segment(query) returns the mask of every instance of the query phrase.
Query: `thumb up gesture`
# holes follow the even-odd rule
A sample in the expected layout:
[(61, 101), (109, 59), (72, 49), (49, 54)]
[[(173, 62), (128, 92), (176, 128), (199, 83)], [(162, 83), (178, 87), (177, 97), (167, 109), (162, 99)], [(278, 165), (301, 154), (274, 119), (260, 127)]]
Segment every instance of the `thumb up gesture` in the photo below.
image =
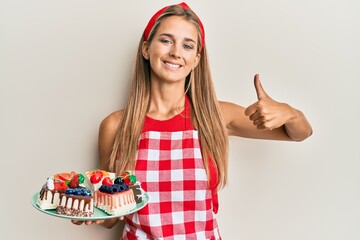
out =
[(262, 85), (258, 74), (256, 74), (254, 78), (254, 83), (258, 101), (252, 104), (245, 109), (245, 115), (249, 117), (249, 118), (253, 123), (259, 130), (272, 130), (280, 127), (286, 123), (291, 117), (291, 112), (293, 109), (288, 105), (284, 103), (280, 103), (275, 101), (267, 94)]

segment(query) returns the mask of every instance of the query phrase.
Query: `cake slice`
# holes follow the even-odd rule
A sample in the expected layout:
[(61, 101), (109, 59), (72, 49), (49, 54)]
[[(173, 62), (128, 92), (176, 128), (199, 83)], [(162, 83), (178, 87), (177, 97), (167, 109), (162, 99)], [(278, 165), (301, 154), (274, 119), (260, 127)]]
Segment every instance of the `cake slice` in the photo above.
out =
[(37, 199), (37, 204), (42, 210), (56, 209), (60, 201), (60, 194), (64, 192), (68, 187), (67, 186), (64, 182), (57, 180), (55, 180), (51, 177), (49, 177), (46, 182), (42, 187), (39, 195)]
[(47, 178), (46, 182), (42, 187), (39, 195), (36, 202), (39, 207), (40, 208), (44, 210), (56, 209), (59, 203), (60, 199), (60, 194), (64, 192), (68, 187), (66, 183), (69, 182), (76, 173), (72, 171), (73, 172), (64, 172), (55, 174)]
[(94, 192), (100, 188), (102, 184), (103, 179), (109, 177), (110, 179), (114, 179), (115, 177), (115, 173), (110, 172), (98, 169), (94, 169), (96, 170), (87, 171), (85, 174), (86, 178), (84, 184), (86, 186), (91, 189), (92, 192)]
[(63, 193), (60, 194), (60, 201), (56, 209), (59, 214), (63, 215), (79, 217), (91, 217), (94, 211), (93, 207), (94, 203), (92, 194), (90, 190), (84, 187), (78, 187), (80, 188), (68, 189)]
[[(128, 174), (122, 174), (121, 176), (114, 178), (109, 177), (116, 175), (114, 173), (106, 172), (105, 173), (108, 177), (103, 177), (101, 182), (95, 181), (97, 178), (93, 177), (96, 171), (92, 171), (93, 175), (87, 175), (91, 183), (97, 185), (93, 187), (94, 191), (94, 206), (102, 210), (111, 215), (124, 215), (130, 211), (136, 208), (136, 197), (133, 190), (129, 186), (131, 181)], [(136, 177), (133, 174), (131, 179), (136, 181)]]
[(100, 209), (111, 215), (124, 215), (130, 211), (136, 208), (136, 203), (133, 191), (129, 188), (122, 190), (118, 190), (118, 185), (114, 185), (104, 190), (104, 188), (100, 188), (99, 190), (95, 191), (94, 202), (95, 206)]
[(60, 194), (60, 200), (58, 205), (56, 209), (58, 214), (77, 217), (88, 217), (92, 216), (94, 211), (93, 206), (94, 204), (92, 191), (83, 185), (85, 178), (82, 174), (75, 174), (72, 178), (68, 184), (69, 188)]

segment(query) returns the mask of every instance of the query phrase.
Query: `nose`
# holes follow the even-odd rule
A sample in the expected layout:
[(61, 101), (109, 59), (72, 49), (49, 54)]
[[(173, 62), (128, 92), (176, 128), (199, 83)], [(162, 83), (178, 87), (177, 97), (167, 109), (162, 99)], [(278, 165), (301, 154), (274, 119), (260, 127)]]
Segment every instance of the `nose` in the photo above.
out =
[(181, 49), (179, 45), (177, 44), (173, 44), (171, 47), (169, 54), (171, 57), (178, 58), (180, 57)]

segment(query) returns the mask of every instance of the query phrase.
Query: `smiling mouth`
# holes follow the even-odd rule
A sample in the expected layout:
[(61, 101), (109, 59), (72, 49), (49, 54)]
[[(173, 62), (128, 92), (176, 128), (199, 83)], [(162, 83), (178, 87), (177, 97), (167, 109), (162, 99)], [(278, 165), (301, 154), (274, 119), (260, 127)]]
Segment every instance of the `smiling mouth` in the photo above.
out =
[(181, 66), (182, 65), (170, 63), (168, 62), (164, 62), (165, 65), (172, 70), (176, 70), (180, 68)]

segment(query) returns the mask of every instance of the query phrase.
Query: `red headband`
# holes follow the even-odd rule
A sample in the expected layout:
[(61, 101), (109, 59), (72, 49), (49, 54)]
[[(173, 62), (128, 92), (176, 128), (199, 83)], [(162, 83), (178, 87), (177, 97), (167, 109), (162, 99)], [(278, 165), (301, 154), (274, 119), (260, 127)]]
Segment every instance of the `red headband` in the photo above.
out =
[[(144, 41), (147, 41), (149, 34), (154, 25), (156, 21), (159, 17), (165, 10), (169, 8), (169, 6), (166, 6), (155, 13), (149, 21), (144, 31)], [(205, 40), (205, 33), (203, 25), (200, 19), (196, 16), (200, 27), (201, 35), (201, 45), (199, 49), (199, 52), (200, 54), (204, 46)], [(191, 10), (189, 6), (184, 2), (181, 3), (177, 5), (181, 7), (185, 10)]]

